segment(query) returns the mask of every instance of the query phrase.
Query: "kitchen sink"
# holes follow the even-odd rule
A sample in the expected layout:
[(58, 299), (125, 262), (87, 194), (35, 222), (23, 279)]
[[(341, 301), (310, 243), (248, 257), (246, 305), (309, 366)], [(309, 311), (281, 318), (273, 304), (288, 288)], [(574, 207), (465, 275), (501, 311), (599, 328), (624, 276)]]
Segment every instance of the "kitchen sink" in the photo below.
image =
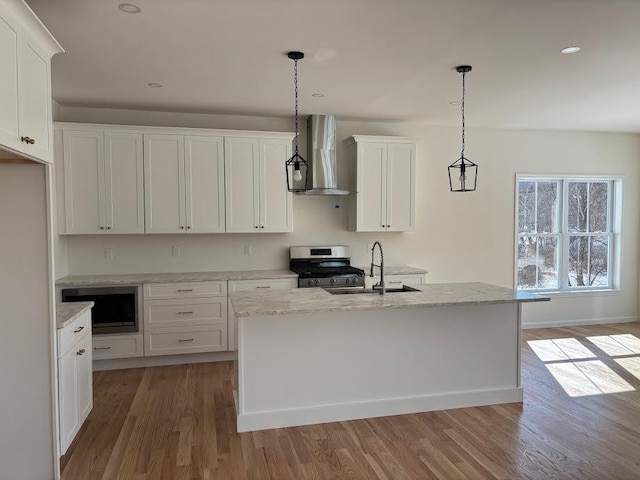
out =
[[(349, 287), (345, 288), (338, 288), (332, 289), (330, 288), (324, 289), (328, 292), (334, 295), (351, 294), (374, 294), (379, 295), (380, 293), (379, 289), (366, 289), (354, 287)], [(402, 287), (396, 288), (387, 288), (385, 293), (415, 292), (419, 291), (421, 290), (404, 285)]]

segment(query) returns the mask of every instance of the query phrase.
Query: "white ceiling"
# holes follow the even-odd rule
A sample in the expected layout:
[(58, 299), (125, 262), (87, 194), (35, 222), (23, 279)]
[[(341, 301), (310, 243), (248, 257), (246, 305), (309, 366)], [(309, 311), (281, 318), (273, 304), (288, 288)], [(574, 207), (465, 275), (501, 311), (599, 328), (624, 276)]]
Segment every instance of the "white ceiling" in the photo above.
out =
[[(467, 117), (469, 126), (625, 131), (640, 132), (640, 0), (127, 0), (143, 9), (139, 14), (125, 14), (116, 7), (122, 0), (26, 0), (67, 51), (53, 60), (53, 97), (62, 105), (272, 116), (293, 116), (293, 62), (285, 56), (288, 50), (302, 50), (307, 57), (299, 62), (300, 113), (334, 113), (341, 119), (412, 120), (441, 125), (459, 125), (459, 107), (448, 104), (461, 96), (461, 77), (453, 67), (469, 63), (474, 69), (467, 76)], [(573, 55), (560, 54), (561, 47), (579, 45), (583, 50)], [(162, 83), (164, 88), (148, 88), (150, 82)], [(325, 98), (313, 98), (312, 93), (323, 93)]]

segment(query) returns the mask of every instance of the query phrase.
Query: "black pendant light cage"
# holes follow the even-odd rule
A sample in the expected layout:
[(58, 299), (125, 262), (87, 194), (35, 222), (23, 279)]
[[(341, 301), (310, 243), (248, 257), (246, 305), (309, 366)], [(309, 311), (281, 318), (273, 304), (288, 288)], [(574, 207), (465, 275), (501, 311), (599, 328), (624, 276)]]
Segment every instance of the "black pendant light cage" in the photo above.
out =
[(298, 61), (304, 58), (304, 53), (296, 51), (292, 51), (287, 54), (288, 58), (294, 60), (294, 76), (295, 98), (295, 143), (293, 156), (287, 160), (285, 165), (287, 182), (287, 188), (289, 192), (302, 193), (308, 190), (308, 163), (299, 153), (299, 127), (298, 104), (298, 80), (297, 67)]
[(473, 162), (465, 157), (465, 103), (466, 89), (465, 78), (466, 74), (472, 70), (473, 67), (466, 65), (456, 67), (457, 72), (462, 73), (462, 96), (461, 105), (462, 131), (461, 154), (459, 158), (448, 167), (448, 173), (451, 192), (468, 192), (476, 190), (478, 166)]

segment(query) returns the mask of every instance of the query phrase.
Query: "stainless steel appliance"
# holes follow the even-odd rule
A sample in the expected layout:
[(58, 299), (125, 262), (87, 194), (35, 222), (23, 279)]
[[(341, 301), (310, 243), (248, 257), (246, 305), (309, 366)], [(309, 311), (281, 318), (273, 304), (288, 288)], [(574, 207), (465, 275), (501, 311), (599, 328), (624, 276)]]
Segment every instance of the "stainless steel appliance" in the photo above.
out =
[(120, 333), (137, 332), (139, 328), (139, 317), (141, 319), (140, 286), (106, 286), (104, 287), (89, 287), (61, 288), (61, 298), (62, 302), (94, 301), (94, 306), (91, 312), (92, 320), (92, 334)]
[(350, 265), (351, 246), (324, 246), (290, 247), (290, 269), (299, 275), (298, 288), (315, 287), (333, 288), (344, 287), (364, 287), (365, 283), (363, 270)]

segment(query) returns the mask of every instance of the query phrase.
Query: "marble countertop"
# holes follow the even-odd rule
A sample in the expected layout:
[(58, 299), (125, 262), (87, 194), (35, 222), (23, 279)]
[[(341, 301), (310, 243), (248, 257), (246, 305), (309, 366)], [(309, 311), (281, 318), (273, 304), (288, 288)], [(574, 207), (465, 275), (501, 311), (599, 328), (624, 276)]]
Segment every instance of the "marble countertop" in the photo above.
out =
[(63, 328), (73, 321), (79, 316), (94, 306), (94, 301), (89, 301), (87, 302), (68, 302), (56, 304), (56, 325), (58, 329)]
[(289, 270), (260, 270), (238, 271), (200, 272), (176, 273), (154, 273), (132, 274), (86, 275), (76, 275), (63, 277), (55, 281), (57, 286), (101, 285), (135, 285), (147, 283), (173, 283), (192, 282), (215, 281), (238, 280), (252, 280), (286, 278), (297, 278), (297, 274)]
[(334, 295), (321, 288), (308, 288), (291, 290), (273, 291), (263, 293), (247, 292), (231, 293), (230, 298), (237, 316), (241, 317), (271, 315), (308, 313), (330, 311), (347, 311), (417, 307), (434, 307), (458, 305), (475, 305), (548, 301), (549, 298), (534, 293), (522, 292), (481, 282), (471, 283), (451, 283), (412, 285), (420, 291), (413, 292), (389, 293), (383, 296), (375, 294), (356, 294)]

